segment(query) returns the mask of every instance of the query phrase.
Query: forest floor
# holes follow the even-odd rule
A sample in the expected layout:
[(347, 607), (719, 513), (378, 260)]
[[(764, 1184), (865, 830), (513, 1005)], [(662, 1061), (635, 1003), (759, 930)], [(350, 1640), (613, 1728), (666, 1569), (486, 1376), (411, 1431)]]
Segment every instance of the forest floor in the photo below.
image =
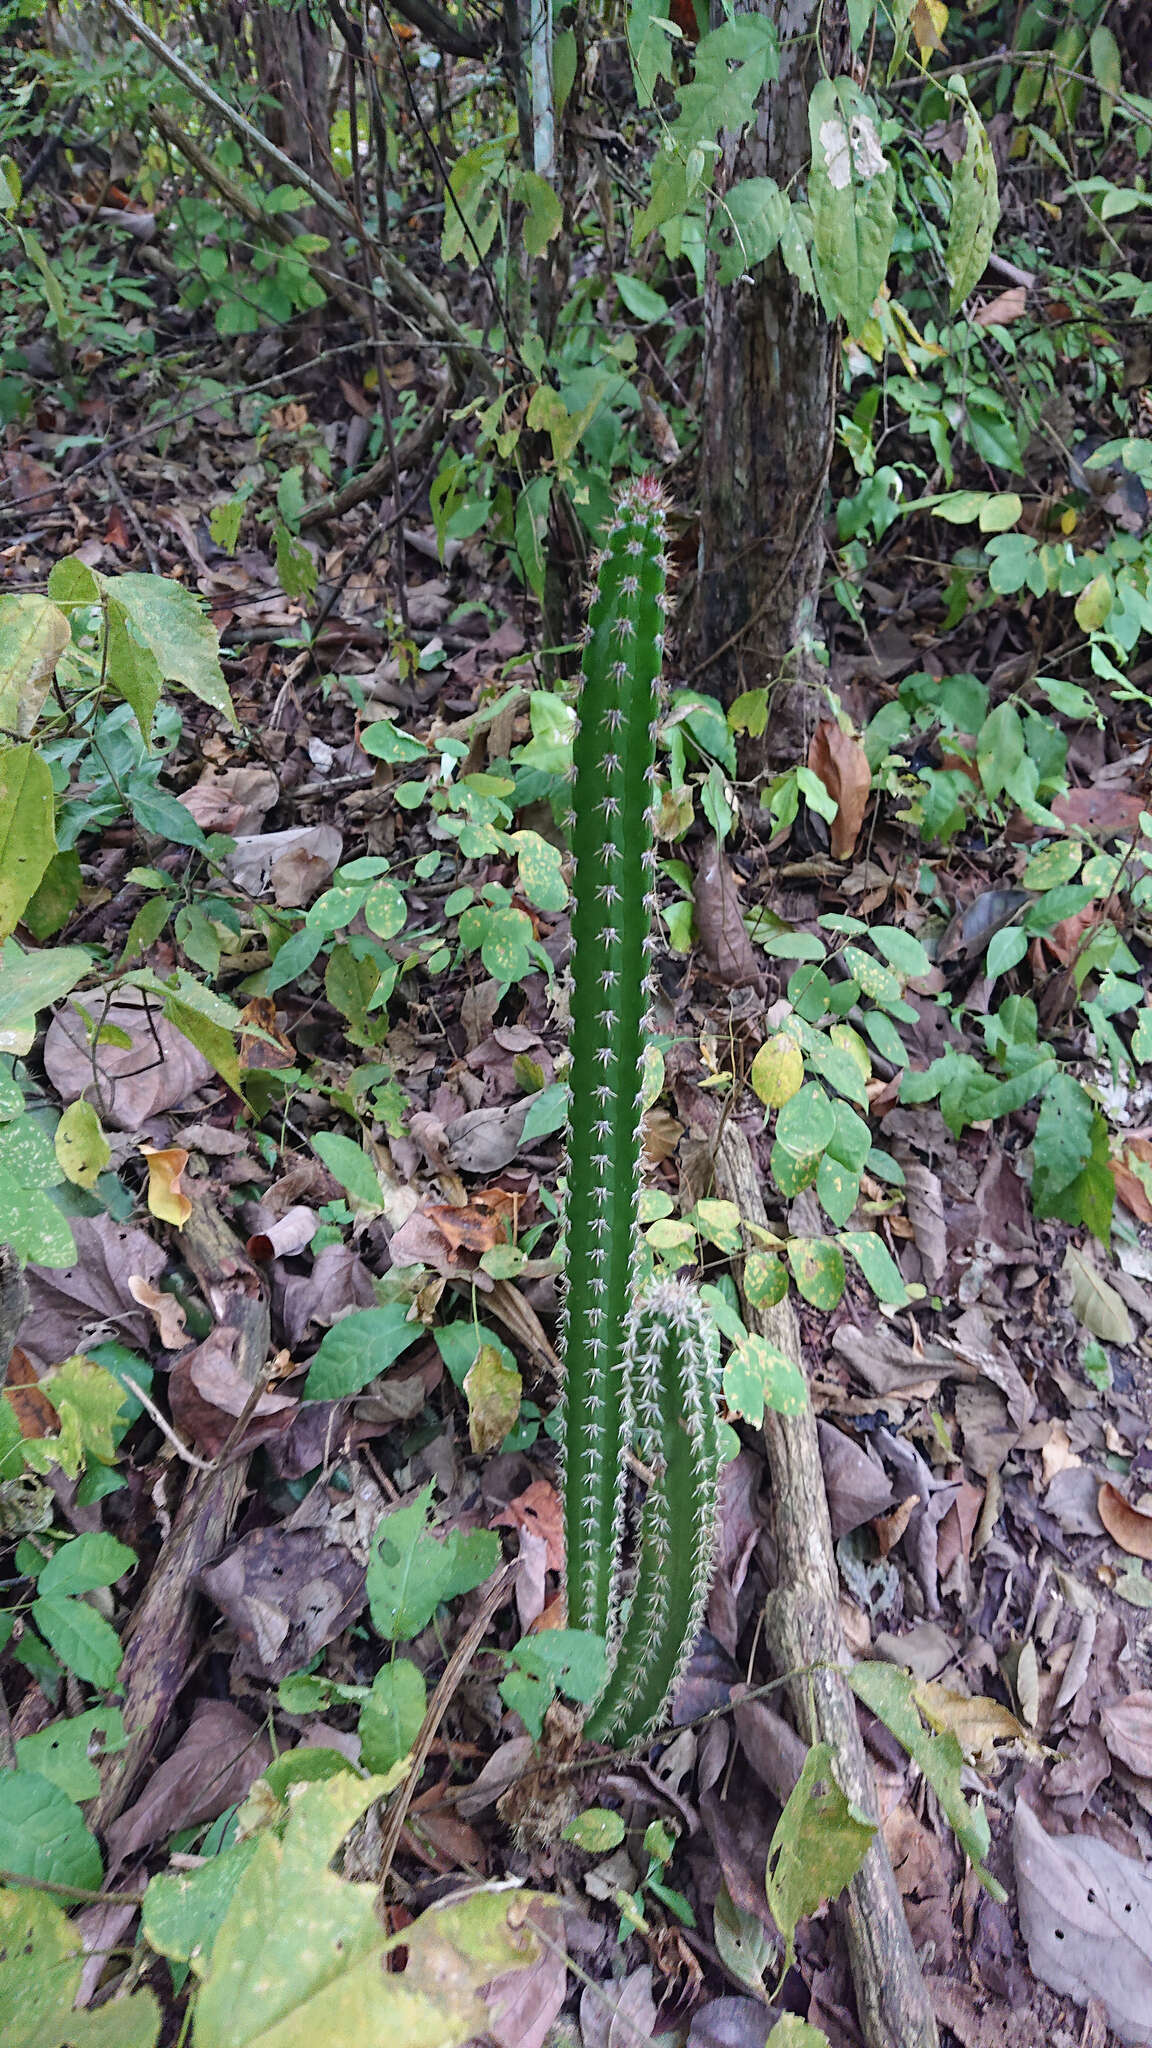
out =
[[(666, 1738), (641, 1758), (589, 1756), (586, 1772), (540, 1777), (523, 1723), (499, 1696), (503, 1650), (562, 1619), (562, 1532), (551, 1416), (557, 1400), (551, 1224), (560, 1145), (557, 1117), (525, 1121), (525, 1097), (547, 1101), (567, 1046), (561, 984), (538, 965), (504, 988), (449, 933), (451, 890), (517, 882), (507, 856), (462, 857), (428, 804), (397, 801), (406, 768), (365, 754), (359, 734), (382, 716), (407, 736), (465, 741), (460, 773), (490, 774), (531, 736), (524, 692), (540, 684), (538, 612), (478, 538), (437, 546), (418, 472), (399, 550), (374, 501), (304, 530), (320, 576), (315, 600), (289, 599), (252, 525), (233, 555), (212, 542), (208, 515), (225, 489), (300, 466), (305, 504), (328, 488), (308, 455), (319, 440), (339, 464), (367, 401), (356, 356), (285, 370), (279, 338), (214, 365), (221, 395), (171, 424), (93, 377), (78, 411), (50, 397), (9, 437), (0, 553), (9, 590), (40, 586), (66, 554), (103, 573), (160, 572), (202, 595), (218, 630), (240, 729), (189, 700), (164, 776), (202, 826), (244, 842), (240, 887), (283, 910), (313, 902), (340, 863), (382, 857), (403, 878), (411, 954), (377, 1039), (320, 985), (249, 995), (254, 953), (223, 954), (215, 986), (245, 1010), (242, 1068), (297, 1073), (258, 1118), (168, 1024), (113, 1003), (123, 1042), (95, 1049), (58, 1018), (31, 1058), (46, 1107), (62, 1110), (94, 1080), (124, 1203), (75, 1217), (76, 1264), (28, 1269), (29, 1306), (7, 1382), (26, 1437), (55, 1429), (36, 1377), (78, 1353), (134, 1360), (149, 1399), (119, 1447), (119, 1486), (87, 1501), (55, 1474), (55, 1527), (114, 1534), (140, 1559), (114, 1605), (133, 1671), (173, 1650), (163, 1714), (103, 1835), (106, 1897), (77, 1916), (92, 1950), (123, 1944), (148, 1873), (212, 1848), (272, 1755), (302, 1745), (357, 1755), (357, 1706), (335, 1688), (371, 1686), (382, 1648), (364, 1624), (366, 1542), (381, 1513), (433, 1482), (439, 1531), (498, 1531), (507, 1565), (403, 1646), (432, 1689), (449, 1674), (391, 1864), (394, 1927), (461, 1878), (515, 1876), (561, 1897), (553, 1948), (491, 2025), (507, 2048), (578, 2038), (596, 2048), (674, 2037), (690, 2048), (762, 2048), (773, 2010), (800, 2012), (841, 2048), (860, 2040), (835, 1907), (802, 1923), (795, 1963), (778, 1990), (763, 1871), (779, 1809), (781, 1730), (762, 1615), (773, 1583), (772, 1520), (760, 1434), (747, 1424), (723, 1485), (721, 1537), (707, 1621)], [(937, 1105), (900, 1106), (897, 1075), (869, 1101), (876, 1142), (901, 1164), (904, 1185), (863, 1187), (902, 1279), (923, 1289), (910, 1308), (881, 1308), (857, 1274), (830, 1315), (799, 1304), (851, 1652), (907, 1665), (966, 1749), (965, 1786), (984, 1798), (1001, 1903), (976, 1883), (932, 1793), (879, 1722), (865, 1725), (889, 1849), (944, 2036), (971, 2048), (1105, 2043), (1104, 2005), (1120, 1971), (1152, 2012), (1152, 1578), (1152, 1201), (1152, 1083), (1127, 1092), (1097, 1067), (1127, 1145), (1111, 1256), (1081, 1230), (1033, 1216), (1023, 1118), (951, 1132)], [(808, 815), (773, 836), (749, 775), (730, 845), (728, 884), (744, 912), (807, 933), (828, 912), (894, 925), (930, 942), (933, 970), (905, 992), (919, 1020), (903, 1034), (914, 1067), (981, 1035), (987, 933), (1012, 912), (1031, 832), (1017, 817), (926, 850), (889, 798), (874, 796), (840, 859)], [(792, 966), (757, 949), (741, 986), (698, 893), (696, 948), (660, 951), (666, 1080), (648, 1127), (652, 1184), (675, 1217), (707, 1195), (718, 1077), (769, 1190), (767, 1117), (745, 1080)], [(872, 568), (867, 635), (829, 610), (830, 681), (860, 728), (911, 671), (977, 674), (995, 693), (1029, 658), (1028, 612), (1002, 606), (942, 622), (939, 584), (900, 528)], [(180, 895), (190, 854), (122, 819), (83, 841), (83, 898), (54, 943), (97, 945), (165, 975), (182, 960), (172, 928), (130, 944), (155, 871)], [(1148, 740), (1135, 711), (1108, 704), (1104, 725), (1076, 728), (1068, 770), (1078, 821), (1131, 835), (1147, 802)], [(326, 1333), (401, 1272), (410, 1316), (401, 1356), (364, 1390), (303, 1400), (304, 1376)], [(223, 1554), (172, 1556), (180, 1502), (222, 1452), (239, 1494)], [(1032, 941), (1028, 964), (1048, 1034), (1078, 1053), (1061, 996), (1080, 937), (1071, 924)], [(86, 1697), (9, 1660), (4, 1679), (14, 1738), (34, 1737)], [(1075, 1924), (1085, 1840), (1114, 1853), (1097, 1880), (1112, 1902), (1128, 1870), (1138, 1933)], [(148, 1210), (142, 1143), (170, 1153), (173, 1191), (226, 1227), (198, 1240)], [(1036, 1981), (1019, 1921), (1064, 1912), (1075, 2003)], [(267, 1302), (274, 1374), (253, 1410), (237, 1362), (238, 1300)], [(360, 1125), (380, 1191), (374, 1204), (332, 1174), (311, 1143), (318, 1132)], [(587, 1806), (618, 1813), (622, 1837), (608, 1854), (561, 1839), (560, 1828)], [(516, 896), (550, 962), (563, 967), (567, 921)], [(286, 1711), (279, 1687), (302, 1671), (333, 1681), (312, 1710)], [(419, 669), (407, 677), (395, 655), (398, 559)], [(164, 1962), (149, 1967), (174, 2040), (180, 2009)], [(823, 1228), (810, 1191), (788, 1206), (792, 1234)], [(673, 505), (692, 499), (687, 463), (670, 476)], [(724, 1251), (703, 1246), (704, 1278), (727, 1270)], [(269, 392), (232, 401), (226, 391), (264, 376)], [(1034, 1842), (1012, 1824), (1022, 1802), (1039, 1823)], [(664, 849), (697, 868), (702, 838)], [(487, 1633), (454, 1658), (487, 1601)], [(945, 1028), (939, 992), (965, 999)], [(520, 825), (554, 831), (545, 804)], [(396, 389), (425, 374), (393, 362)], [(500, 1266), (511, 1233), (530, 1251)]]

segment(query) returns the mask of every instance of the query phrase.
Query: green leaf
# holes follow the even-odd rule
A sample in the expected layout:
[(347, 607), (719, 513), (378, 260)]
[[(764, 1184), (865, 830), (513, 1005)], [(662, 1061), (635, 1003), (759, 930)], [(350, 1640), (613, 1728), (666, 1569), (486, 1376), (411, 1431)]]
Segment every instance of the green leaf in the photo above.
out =
[[(51, 1780), (37, 1772), (19, 1769), (0, 1772), (0, 1868), (13, 1874), (86, 1889), (99, 1889), (104, 1874), (100, 1849), (78, 1806)], [(0, 1974), (0, 2011), (7, 1988), (10, 1956)], [(11, 2037), (6, 2030), (2, 2037), (7, 2045)], [(0, 1890), (0, 1902), (11, 1896)]]
[(833, 309), (843, 317), (851, 334), (858, 334), (871, 315), (872, 306), (884, 282), (895, 229), (894, 200), (896, 169), (884, 156), (880, 144), (879, 117), (873, 104), (849, 78), (819, 80), (808, 103), (812, 153), (808, 192), (821, 287)]
[(200, 1976), (206, 1970), (219, 1927), (227, 1913), (238, 1883), (257, 1851), (258, 1837), (249, 1835), (193, 1869), (158, 1873), (148, 1884), (142, 1908), (142, 1931), (152, 1950), (175, 1961), (189, 1963)]
[(568, 1090), (564, 1083), (552, 1083), (531, 1098), (521, 1134), (521, 1144), (525, 1147), (533, 1140), (552, 1134), (566, 1123), (568, 1110)]
[[(545, 474), (532, 479), (519, 495), (514, 515), (514, 532), (517, 552), (524, 575), (530, 588), (539, 600), (543, 597), (547, 565), (547, 535), (551, 498), (551, 478)], [(530, 747), (524, 750), (524, 757), (529, 758)], [(529, 765), (544, 765), (538, 761), (532, 761)], [(533, 715), (533, 732), (536, 728)]]
[(391, 720), (383, 718), (365, 727), (361, 732), (359, 743), (363, 752), (394, 765), (427, 760), (429, 751), (424, 743), (402, 732)]
[(95, 2010), (73, 2010), (86, 1953), (81, 1933), (53, 1900), (35, 1891), (15, 1888), (0, 1890), (0, 1950), (5, 1960), (0, 1975), (0, 2037), (7, 2048), (153, 2048), (161, 2025), (158, 2005), (151, 1991), (139, 1990), (128, 1997), (118, 1997)]
[(1003, 1902), (1006, 1894), (983, 1865), (992, 1838), (981, 1800), (970, 1807), (963, 1794), (959, 1778), (965, 1761), (959, 1741), (953, 1732), (929, 1734), (923, 1727), (915, 1696), (915, 1682), (907, 1671), (888, 1664), (861, 1661), (844, 1674), (863, 1704), (883, 1722), (926, 1777), (981, 1883), (994, 1899)]
[(836, 1126), (832, 1104), (824, 1089), (817, 1083), (809, 1082), (787, 1100), (777, 1115), (776, 1142), (798, 1159), (816, 1158), (832, 1140)]
[[(99, 1533), (85, 1533), (62, 1544), (44, 1566), (38, 1577), (37, 1587), (39, 1594), (76, 1595), (112, 1585), (134, 1567), (137, 1561), (133, 1551), (113, 1537)], [(117, 1408), (123, 1400), (123, 1390), (117, 1387)]]
[(1028, 944), (1028, 933), (1019, 926), (1009, 925), (994, 933), (988, 945), (986, 959), (987, 972), (993, 979), (1013, 968), (1026, 955)]
[(879, 1236), (873, 1231), (849, 1232), (841, 1231), (838, 1242), (855, 1260), (877, 1299), (889, 1305), (906, 1306), (910, 1298), (897, 1266)]
[(498, 1688), (505, 1705), (520, 1715), (533, 1739), (538, 1741), (543, 1731), (544, 1717), (558, 1690), (578, 1702), (587, 1704), (601, 1692), (607, 1679), (607, 1655), (603, 1638), (587, 1630), (544, 1630), (536, 1636), (522, 1639), (509, 1654), (509, 1672)]
[(403, 891), (397, 882), (381, 879), (371, 887), (364, 902), (363, 913), (369, 929), (378, 937), (386, 941), (397, 935), (407, 922), (408, 908)]
[(921, 941), (911, 934), (899, 928), (890, 926), (875, 926), (870, 929), (869, 936), (876, 947), (885, 957), (893, 969), (904, 979), (917, 979), (931, 972), (931, 961)]
[(734, 183), (715, 209), (708, 238), (709, 246), (718, 251), (717, 277), (720, 285), (730, 284), (772, 254), (779, 244), (791, 215), (791, 201), (771, 177), (754, 177)]
[(758, 1335), (749, 1333), (732, 1351), (724, 1367), (723, 1386), (725, 1400), (734, 1411), (756, 1428), (762, 1424), (765, 1407), (782, 1414), (799, 1414), (807, 1407), (807, 1389), (803, 1370), (793, 1359)]
[(1034, 1173), (1033, 1194), (1039, 1216), (1052, 1213), (1045, 1204), (1077, 1178), (1091, 1157), (1095, 1105), (1081, 1084), (1070, 1073), (1059, 1071), (1041, 1098), (1033, 1147)]
[(332, 1175), (349, 1194), (366, 1208), (378, 1211), (384, 1207), (384, 1193), (377, 1175), (367, 1155), (359, 1145), (339, 1132), (318, 1132), (313, 1141), (313, 1149)]
[(106, 1707), (52, 1721), (43, 1731), (16, 1740), (17, 1768), (38, 1773), (78, 1804), (99, 1794), (101, 1779), (95, 1758), (121, 1750), (126, 1740), (121, 1712), (116, 1708)]
[(860, 1869), (876, 1832), (876, 1825), (847, 1799), (833, 1773), (833, 1752), (829, 1744), (819, 1743), (810, 1748), (802, 1771), (777, 1823), (769, 1853), (765, 1880), (768, 1906), (785, 1942), (787, 1968), (794, 1962), (796, 1925), (827, 1901), (835, 1899)]
[(220, 664), (217, 635), (200, 600), (191, 590), (171, 579), (146, 574), (130, 573), (100, 580), (106, 590), (123, 608), (135, 636), (153, 656), (163, 681), (183, 687), (225, 717), (234, 728), (238, 724)]
[(370, 1771), (387, 1772), (410, 1754), (423, 1724), (427, 1703), (425, 1680), (418, 1667), (407, 1658), (397, 1658), (376, 1672), (370, 1695), (361, 1708), (358, 1729), (361, 1741), (361, 1762)]
[(669, 316), (667, 303), (661, 295), (643, 280), (626, 272), (615, 272), (613, 278), (625, 308), (635, 319), (647, 323), (666, 322)]
[(776, 2023), (767, 2038), (765, 2048), (830, 2048), (828, 2038), (821, 2028), (814, 2026), (792, 2013), (785, 2013)]
[[(330, 1867), (340, 1842), (367, 1808), (391, 1789), (395, 1776), (359, 1780), (346, 1774), (301, 1788), (289, 1806), (284, 1835), (266, 1829), (240, 1879), (213, 1945), (196, 2008), (196, 2048), (347, 2048), (349, 2043), (395, 2042), (411, 2048), (456, 2048), (486, 2029), (489, 2018), (478, 1989), (493, 1978), (536, 1962), (544, 1952), (524, 1917), (537, 1895), (478, 1887), (434, 1905), (393, 1937), (386, 1937), (378, 1916), (375, 1884), (348, 1882)], [(407, 1951), (404, 1971), (386, 1974), (382, 1959), (398, 1946)]]
[(426, 1333), (421, 1322), (408, 1320), (408, 1305), (396, 1300), (380, 1308), (354, 1311), (340, 1319), (325, 1335), (311, 1363), (302, 1393), (306, 1401), (341, 1399), (359, 1392), (382, 1373)]
[(820, 1159), (816, 1180), (817, 1196), (830, 1220), (839, 1226), (847, 1223), (856, 1206), (860, 1191), (860, 1174), (836, 1160), (828, 1153)]
[(743, 1238), (739, 1208), (731, 1201), (703, 1198), (695, 1206), (687, 1220), (694, 1224), (700, 1235), (730, 1255), (738, 1254), (743, 1249)]
[(5, 938), (14, 930), (56, 852), (53, 785), (49, 767), (31, 744), (0, 748), (0, 938)]
[(44, 1639), (60, 1660), (75, 1676), (101, 1690), (108, 1690), (114, 1682), (122, 1660), (122, 1647), (114, 1629), (95, 1609), (82, 1600), (55, 1594), (35, 1599), (32, 1606), (32, 1617)]
[(829, 1311), (836, 1307), (844, 1290), (845, 1276), (843, 1257), (837, 1245), (829, 1238), (795, 1237), (788, 1242), (786, 1253), (793, 1277), (802, 1296), (818, 1309)]
[[(965, 137), (964, 151), (953, 166), (951, 188), (951, 211), (946, 260), (951, 283), (950, 309), (955, 312), (980, 278), (987, 265), (1000, 212), (996, 166), (991, 145), (980, 116), (965, 95), (963, 110)], [(1019, 511), (1006, 524), (1016, 523)], [(985, 527), (996, 532), (1000, 527)]]
[(590, 1807), (572, 1819), (561, 1831), (562, 1838), (588, 1854), (601, 1855), (609, 1853), (620, 1845), (626, 1835), (626, 1826), (622, 1816), (613, 1810), (597, 1807)]
[(56, 665), (72, 638), (67, 616), (48, 597), (30, 591), (0, 597), (0, 729), (23, 739), (30, 736), (51, 685)]
[(368, 1566), (366, 1588), (373, 1625), (387, 1641), (411, 1639), (424, 1629), (441, 1603), (480, 1584), (494, 1569), (500, 1554), (499, 1538), (487, 1531), (453, 1531), (444, 1539), (436, 1537), (427, 1525), (433, 1485), (429, 1483), (409, 1506), (392, 1510), (382, 1518), (374, 1540)]
[(1122, 89), (1122, 69), (1119, 48), (1113, 32), (1101, 23), (1094, 30), (1090, 39), (1089, 48), (1093, 77), (1099, 90), (1101, 127), (1105, 138), (1109, 136), (1116, 104)]

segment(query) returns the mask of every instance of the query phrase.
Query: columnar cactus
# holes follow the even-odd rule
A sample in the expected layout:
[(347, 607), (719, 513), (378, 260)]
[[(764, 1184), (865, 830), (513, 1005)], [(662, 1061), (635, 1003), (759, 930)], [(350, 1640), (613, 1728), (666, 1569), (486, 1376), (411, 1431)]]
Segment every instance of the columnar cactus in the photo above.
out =
[[(566, 1301), (562, 1327), (566, 1363), (564, 1493), (569, 1625), (603, 1634), (616, 1655), (607, 1690), (588, 1720), (597, 1734), (630, 1741), (653, 1724), (691, 1646), (710, 1575), (717, 1456), (712, 1381), (704, 1311), (689, 1289), (666, 1282), (637, 1299), (638, 1206), (641, 1180), (642, 1061), (647, 1027), (654, 867), (652, 802), (664, 625), (664, 507), (658, 483), (641, 479), (622, 492), (599, 566), (586, 643), (576, 739), (571, 829), (575, 861)], [(620, 1578), (627, 1492), (627, 1453), (634, 1448), (652, 1468), (653, 1480), (641, 1523), (634, 1589), (621, 1631)]]

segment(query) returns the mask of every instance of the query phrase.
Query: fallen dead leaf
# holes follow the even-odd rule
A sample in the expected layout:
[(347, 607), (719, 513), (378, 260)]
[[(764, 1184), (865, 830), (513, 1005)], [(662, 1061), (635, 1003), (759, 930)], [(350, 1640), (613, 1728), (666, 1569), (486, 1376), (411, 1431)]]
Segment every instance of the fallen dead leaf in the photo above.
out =
[(230, 879), (253, 896), (262, 896), (271, 887), (277, 905), (283, 908), (299, 908), (308, 905), (327, 882), (343, 854), (343, 836), (333, 825), (292, 828), (283, 832), (239, 836), (233, 851), (225, 857), (224, 867)]
[(269, 768), (257, 766), (237, 766), (218, 770), (207, 768), (192, 788), (182, 793), (179, 799), (205, 833), (218, 832), (234, 838), (250, 836), (256, 832), (266, 812), (276, 805), (280, 792), (277, 777)]
[(305, 1205), (295, 1205), (283, 1215), (249, 1237), (246, 1247), (250, 1257), (260, 1264), (276, 1258), (291, 1256), (306, 1249), (316, 1232), (319, 1220), (315, 1211)]
[(116, 1864), (172, 1833), (176, 1829), (215, 1818), (227, 1807), (240, 1801), (272, 1760), (271, 1745), (263, 1729), (228, 1701), (204, 1700), (197, 1703), (185, 1734), (153, 1775), (140, 1798), (105, 1829), (109, 1851)]
[(158, 1288), (143, 1275), (128, 1275), (126, 1285), (131, 1296), (153, 1316), (163, 1349), (179, 1350), (189, 1343), (186, 1327), (186, 1311), (174, 1295)]
[[(142, 993), (123, 991), (109, 1005), (99, 993), (75, 997), (54, 1016), (44, 1043), (44, 1064), (50, 1080), (66, 1104), (87, 1093), (105, 1125), (134, 1132), (165, 1110), (186, 1106), (199, 1089), (214, 1077), (210, 1063)], [(105, 1028), (129, 1040), (127, 1045), (99, 1038)]]
[(241, 1013), (239, 1062), (242, 1069), (277, 1069), (295, 1064), (296, 1053), (289, 1039), (279, 1027), (275, 1003), (268, 997), (255, 997), (248, 1002)]
[(118, 1223), (107, 1215), (72, 1219), (77, 1256), (75, 1266), (62, 1270), (29, 1266), (26, 1276), (30, 1297), (30, 1311), (18, 1335), (35, 1362), (52, 1366), (98, 1340), (90, 1334), (99, 1326), (104, 1338), (111, 1334), (135, 1349), (147, 1348), (149, 1333), (148, 1317), (132, 1296), (129, 1276), (156, 1281), (166, 1265), (166, 1252), (145, 1230)]
[(735, 876), (721, 846), (713, 834), (708, 841), (693, 881), (693, 897), (701, 943), (712, 975), (726, 987), (750, 986), (762, 992), (766, 982), (743, 921)]
[(36, 1369), (24, 1350), (17, 1345), (11, 1353), (4, 1396), (15, 1413), (19, 1424), (21, 1437), (27, 1439), (57, 1435), (60, 1425), (59, 1415), (47, 1396), (40, 1391)]
[(143, 1143), (139, 1148), (147, 1163), (148, 1171), (147, 1201), (150, 1212), (159, 1219), (182, 1229), (192, 1212), (192, 1203), (180, 1184), (182, 1175), (188, 1165), (189, 1153), (183, 1147), (156, 1148)]
[(830, 851), (835, 860), (851, 859), (863, 823), (871, 787), (871, 770), (863, 747), (833, 720), (825, 719), (820, 722), (810, 742), (807, 765), (818, 777), (838, 807), (830, 828)]
[(1152, 1691), (1139, 1691), (1117, 1700), (1102, 1702), (1100, 1709), (1100, 1726), (1109, 1752), (1138, 1776), (1152, 1779)]
[(465, 1376), (463, 1384), (468, 1403), (469, 1436), (473, 1453), (478, 1455), (498, 1447), (514, 1426), (519, 1416), (523, 1385), (519, 1369), (505, 1364), (501, 1351), (494, 1346), (485, 1344), (480, 1347), (475, 1360)]
[(1108, 1534), (1127, 1554), (1152, 1561), (1152, 1515), (1144, 1513), (1127, 1501), (1110, 1482), (1103, 1482), (1097, 1496), (1097, 1507), (1100, 1518)]
[(1152, 1874), (1109, 1843), (1086, 1834), (1048, 1835), (1024, 1800), (1016, 1801), (1014, 1847), (1019, 1917), (1033, 1975), (1053, 1990), (1085, 2004), (1094, 1997), (1104, 2004), (1110, 2026), (1130, 2048), (1147, 2048), (1152, 2042)]
[(1027, 310), (1028, 290), (1027, 286), (1014, 286), (1001, 293), (969, 316), (972, 324), (980, 326), (1005, 325), (1024, 317)]
[(463, 1207), (444, 1204), (429, 1206), (424, 1212), (441, 1233), (453, 1252), (464, 1250), (479, 1256), (513, 1240), (520, 1197), (498, 1186), (475, 1191)]
[(563, 1513), (558, 1492), (548, 1481), (543, 1479), (534, 1482), (492, 1517), (491, 1526), (525, 1527), (544, 1537), (546, 1545), (547, 1569), (561, 1573), (564, 1563)]

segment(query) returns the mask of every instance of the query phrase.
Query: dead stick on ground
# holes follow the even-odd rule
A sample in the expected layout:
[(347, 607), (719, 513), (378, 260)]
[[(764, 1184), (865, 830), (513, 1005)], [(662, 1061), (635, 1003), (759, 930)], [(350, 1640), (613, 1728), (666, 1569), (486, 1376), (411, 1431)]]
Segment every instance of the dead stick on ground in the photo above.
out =
[[(193, 1648), (198, 1598), (196, 1575), (218, 1557), (228, 1539), (247, 1484), (247, 1458), (225, 1462), (227, 1446), (217, 1469), (192, 1475), (130, 1628), (119, 1682), (124, 1688), (123, 1719), (129, 1733), (126, 1748), (108, 1757), (93, 1824), (102, 1829), (124, 1809), (183, 1685)], [(238, 1328), (233, 1362), (255, 1399), (261, 1392), (270, 1339), (269, 1311), (258, 1276), (238, 1241), (214, 1208), (198, 1202), (180, 1235), (180, 1247), (218, 1321)]]
[[(810, 1405), (799, 1416), (765, 1415), (764, 1434), (771, 1480), (779, 1583), (766, 1608), (766, 1634), (781, 1670), (849, 1662), (839, 1620), (837, 1577), (815, 1418)], [(884, 1840), (878, 1831), (866, 1859), (843, 1898), (848, 1950), (861, 2026), (870, 2048), (937, 2048), (937, 2029)], [(875, 1820), (879, 1809), (850, 1688), (835, 1670), (824, 1669), (801, 1678), (790, 1687), (794, 1715), (805, 1740), (830, 1744), (839, 1781), (847, 1797)], [(749, 1145), (742, 1131), (730, 1123), (721, 1129), (715, 1148), (717, 1193), (736, 1204), (743, 1218), (766, 1226), (767, 1218)], [(746, 1323), (802, 1366), (799, 1333), (788, 1299), (764, 1311), (745, 1302)]]

